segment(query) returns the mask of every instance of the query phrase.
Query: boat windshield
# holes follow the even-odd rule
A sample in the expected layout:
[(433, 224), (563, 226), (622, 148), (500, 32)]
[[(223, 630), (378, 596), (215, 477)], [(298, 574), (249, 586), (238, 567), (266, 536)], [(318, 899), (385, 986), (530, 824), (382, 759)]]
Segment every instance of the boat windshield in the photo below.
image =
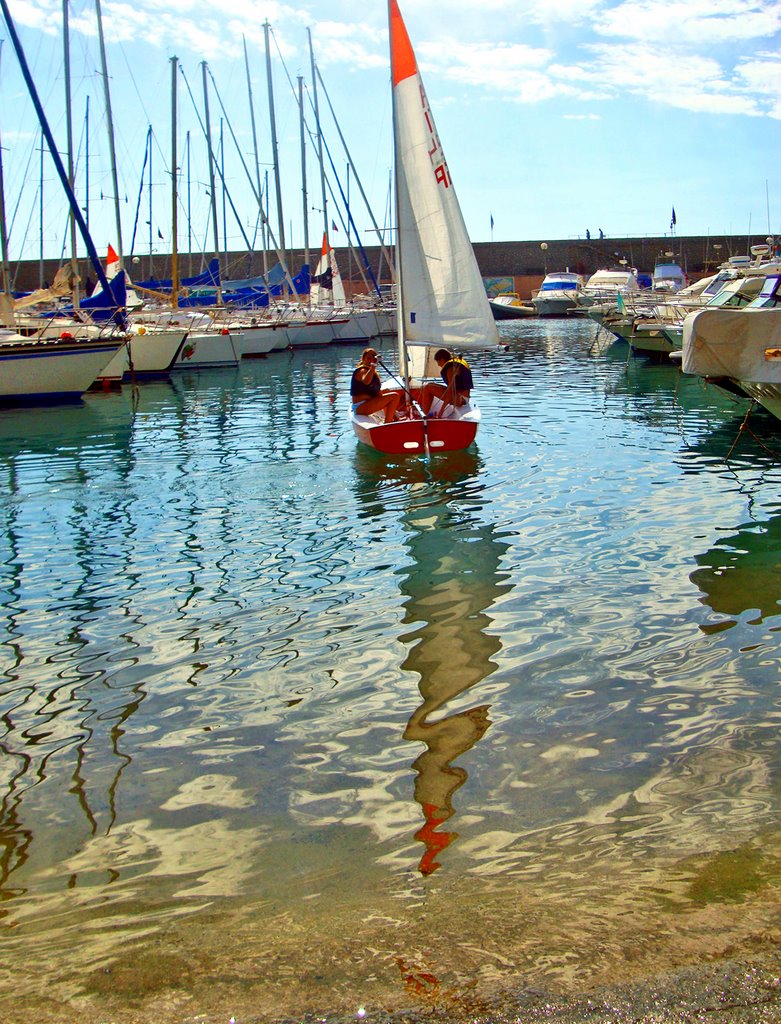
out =
[(541, 291), (561, 291), (565, 290), (570, 291), (577, 289), (577, 280), (568, 280), (559, 279), (555, 280), (547, 280), (542, 283)]
[(719, 293), (726, 283), (736, 278), (736, 271), (724, 270), (717, 274), (714, 278), (703, 291), (703, 296), (714, 295)]
[(755, 298), (762, 285), (762, 278), (741, 278), (727, 283), (716, 296), (708, 302), (708, 307), (740, 307), (752, 302)]
[(625, 287), (632, 275), (620, 273), (613, 274), (596, 272), (589, 280), (587, 287), (591, 288), (610, 287)]
[(747, 308), (767, 308), (781, 305), (781, 276), (765, 277), (760, 293), (749, 304)]
[(677, 264), (660, 264), (655, 267), (654, 276), (654, 280), (665, 279), (674, 279), (679, 280), (684, 277), (682, 270)]

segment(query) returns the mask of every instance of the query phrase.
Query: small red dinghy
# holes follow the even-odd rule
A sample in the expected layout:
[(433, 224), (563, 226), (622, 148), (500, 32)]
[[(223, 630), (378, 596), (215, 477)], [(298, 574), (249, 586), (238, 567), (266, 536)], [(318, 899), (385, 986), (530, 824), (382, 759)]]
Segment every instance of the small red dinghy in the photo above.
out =
[[(373, 449), (392, 455), (415, 455), (463, 450), (475, 440), (481, 414), (471, 399), (464, 404), (442, 404), (435, 398), (426, 416), (420, 403), (424, 382), (440, 379), (435, 355), (441, 348), (456, 354), (499, 348), (499, 337), (407, 31), (396, 0), (389, 0), (389, 21), (393, 110), (396, 217), (396, 273), (399, 377), (384, 384), (383, 390), (400, 391), (402, 402), (394, 420), (385, 424), (383, 412), (363, 416), (351, 411), (351, 423), (359, 440)], [(458, 395), (459, 403), (468, 395)]]
[(351, 412), (352, 425), (358, 439), (364, 444), (378, 451), (392, 455), (416, 455), (463, 450), (475, 440), (480, 419), (480, 411), (473, 402), (461, 407), (444, 406), (435, 398), (431, 415), (423, 415), (417, 402), (418, 396), (414, 388), (411, 393), (415, 403), (403, 403), (407, 395), (402, 392), (402, 408), (393, 422), (383, 423), (383, 412), (367, 415)]

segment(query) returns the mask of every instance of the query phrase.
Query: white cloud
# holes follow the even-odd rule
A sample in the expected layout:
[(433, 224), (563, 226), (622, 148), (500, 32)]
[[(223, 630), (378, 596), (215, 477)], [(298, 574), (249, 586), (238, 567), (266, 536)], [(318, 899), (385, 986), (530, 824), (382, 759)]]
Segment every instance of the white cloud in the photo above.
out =
[(31, 2), (31, 0), (11, 0), (9, 7), (13, 19), (17, 27), (21, 26), (39, 30), (51, 35), (57, 34), (61, 31), (62, 17), (62, 8), (53, 3), (39, 2)]
[(757, 2), (753, 0), (625, 0), (617, 6), (599, 11), (594, 20), (594, 30), (603, 35), (643, 40), (647, 43), (663, 42), (677, 46), (686, 45), (701, 48), (720, 43), (733, 44), (740, 41), (771, 36), (781, 28), (781, 6), (776, 2)]
[(637, 43), (624, 46), (606, 44), (589, 47), (597, 57), (592, 66), (593, 82), (609, 87), (617, 95), (628, 92), (645, 97), (649, 101), (702, 113), (735, 114), (758, 116), (769, 112), (777, 95), (777, 86), (766, 89), (771, 102), (762, 102), (762, 90), (756, 88), (753, 81), (771, 73), (778, 76), (778, 62), (745, 62), (732, 77), (726, 73), (719, 62), (710, 57), (689, 54), (684, 61), (675, 50)]
[(573, 94), (574, 90), (565, 81), (556, 81), (548, 74), (547, 69), (553, 54), (550, 50), (518, 44), (464, 44), (452, 39), (443, 39), (435, 43), (422, 44), (417, 51), (423, 76), (431, 71), (448, 80), (501, 93), (505, 98), (519, 102), (536, 102), (560, 95)]

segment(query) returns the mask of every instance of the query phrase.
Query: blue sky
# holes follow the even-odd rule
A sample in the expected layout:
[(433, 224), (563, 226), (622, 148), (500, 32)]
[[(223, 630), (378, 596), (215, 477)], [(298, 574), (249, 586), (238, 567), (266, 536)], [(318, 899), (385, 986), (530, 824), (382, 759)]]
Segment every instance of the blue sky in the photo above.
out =
[[(472, 241), (565, 238), (603, 231), (611, 237), (668, 233), (673, 206), (679, 234), (781, 234), (781, 3), (762, 0), (560, 0), (400, 1)], [(222, 117), (225, 178), (245, 236), (255, 238), (257, 207), (232, 139), (232, 132), (252, 173), (255, 165), (242, 39), (246, 39), (263, 179), (270, 178), (272, 227), (279, 236), (273, 182), (263, 24), (269, 21), (286, 242), (304, 246), (298, 112), (289, 80), (305, 77), (308, 107), (312, 94), (308, 33), (310, 29), (317, 63), (355, 167), (349, 176), (351, 206), (360, 240), (372, 244), (371, 219), (357, 193), (356, 173), (380, 227), (387, 225), (391, 124), (385, 2), (269, 3), (256, 0), (102, 0), (119, 168), (124, 250), (143, 256), (152, 250), (171, 252), (171, 56), (182, 66), (178, 84), (179, 248), (186, 248), (189, 230), (196, 250), (212, 251), (206, 147), (195, 109), (203, 117), (202, 61), (208, 62), (212, 140), (218, 149)], [(116, 238), (94, 0), (75, 0), (69, 5), (74, 143), (79, 201), (89, 204), (91, 230), (100, 253)], [(40, 246), (39, 139), (36, 117), (18, 73), (17, 60), (3, 25), (0, 120), (11, 257), (37, 258)], [(11, 10), (58, 144), (66, 151), (61, 0), (13, 0)], [(45, 255), (58, 256), (63, 247), (65, 215), (51, 160), (45, 159), (43, 196)], [(306, 140), (310, 245), (319, 249), (323, 220), (314, 145)], [(346, 192), (346, 158), (321, 89), (319, 99), (324, 136)], [(220, 246), (225, 222), (228, 249), (244, 249), (244, 237), (217, 184)], [(143, 168), (148, 126), (152, 126), (152, 213)], [(329, 197), (328, 222), (342, 220)], [(89, 162), (84, 137), (89, 102)], [(185, 163), (187, 130), (190, 134), (190, 172)], [(332, 241), (344, 245), (343, 225)]]

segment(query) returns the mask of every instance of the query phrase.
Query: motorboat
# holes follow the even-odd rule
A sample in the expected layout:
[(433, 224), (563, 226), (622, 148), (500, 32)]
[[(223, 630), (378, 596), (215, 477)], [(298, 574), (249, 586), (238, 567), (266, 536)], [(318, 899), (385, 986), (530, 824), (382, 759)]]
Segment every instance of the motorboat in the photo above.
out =
[(583, 292), (584, 284), (582, 276), (568, 271), (561, 272), (553, 272), (546, 275), (539, 290), (532, 298), (532, 304), (537, 315), (543, 317), (566, 316), (579, 305), (579, 299)]
[(489, 305), (495, 320), (518, 319), (536, 315), (536, 310), (533, 305), (523, 302), (516, 293), (505, 293), (489, 298)]
[(654, 293), (675, 294), (688, 286), (688, 277), (677, 262), (664, 261), (656, 263), (652, 277), (651, 289)]
[(775, 272), (767, 275), (759, 294), (752, 302), (740, 309), (720, 308), (705, 308), (686, 316), (683, 327), (682, 370), (733, 391), (737, 388), (748, 397), (756, 401), (777, 418), (781, 420), (781, 265)]

